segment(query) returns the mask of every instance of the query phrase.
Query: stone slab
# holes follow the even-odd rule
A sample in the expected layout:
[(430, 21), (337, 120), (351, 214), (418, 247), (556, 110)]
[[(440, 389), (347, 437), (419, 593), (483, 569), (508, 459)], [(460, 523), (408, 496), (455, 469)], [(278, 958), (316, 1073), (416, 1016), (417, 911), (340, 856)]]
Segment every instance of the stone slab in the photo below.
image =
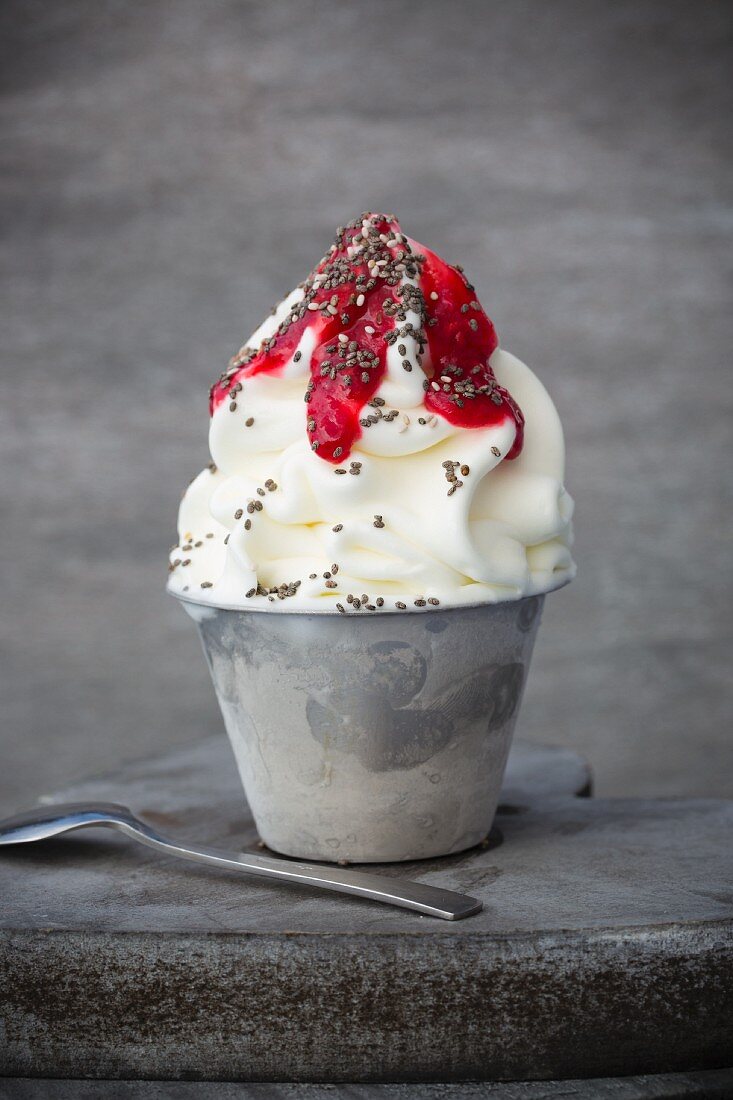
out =
[[(11, 1075), (272, 1081), (430, 1081), (550, 1079), (717, 1068), (729, 1061), (733, 990), (733, 860), (721, 841), (733, 828), (733, 803), (714, 800), (598, 800), (573, 797), (589, 783), (584, 766), (553, 767), (527, 747), (515, 758), (489, 847), (438, 860), (379, 868), (483, 897), (484, 912), (454, 925), (360, 901), (206, 870), (167, 860), (112, 834), (83, 835), (9, 852), (0, 861), (1, 1071)], [(223, 737), (194, 749), (135, 765), (114, 780), (99, 778), (59, 793), (58, 799), (92, 797), (127, 802), (171, 833), (226, 847), (257, 843)]]

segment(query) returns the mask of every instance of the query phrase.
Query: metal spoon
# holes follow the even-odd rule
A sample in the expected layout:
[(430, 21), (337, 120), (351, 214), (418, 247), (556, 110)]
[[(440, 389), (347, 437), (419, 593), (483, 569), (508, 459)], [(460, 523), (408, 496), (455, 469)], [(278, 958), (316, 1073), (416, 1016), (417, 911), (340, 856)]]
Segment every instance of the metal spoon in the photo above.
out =
[(43, 840), (83, 828), (104, 826), (117, 830), (150, 847), (179, 858), (222, 868), (358, 896), (448, 920), (458, 920), (479, 913), (483, 903), (477, 899), (452, 891), (415, 882), (352, 870), (255, 855), (229, 853), (212, 849), (189, 848), (163, 837), (124, 806), (111, 803), (71, 803), (42, 807), (0, 821), (0, 847)]

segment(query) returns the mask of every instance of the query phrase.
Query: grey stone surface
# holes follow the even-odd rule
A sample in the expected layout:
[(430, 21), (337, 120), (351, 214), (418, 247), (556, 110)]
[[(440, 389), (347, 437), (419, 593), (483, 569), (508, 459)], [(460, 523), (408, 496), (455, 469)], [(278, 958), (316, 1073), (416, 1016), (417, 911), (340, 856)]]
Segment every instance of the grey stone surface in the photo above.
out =
[[(19, 930), (45, 929), (110, 930), (158, 933), (220, 930), (229, 933), (283, 933), (292, 928), (304, 933), (337, 933), (354, 928), (433, 937), (450, 934), (458, 940), (481, 932), (492, 935), (665, 925), (668, 921), (729, 921), (733, 915), (732, 856), (716, 850), (733, 826), (733, 804), (717, 800), (663, 801), (592, 800), (532, 803), (519, 813), (499, 814), (497, 821), (504, 843), (495, 848), (413, 863), (371, 865), (381, 873), (409, 877), (483, 898), (485, 911), (446, 930), (445, 923), (361, 900), (327, 896), (319, 892), (193, 868), (162, 858), (114, 835), (63, 839), (2, 854), (0, 878), (4, 895), (0, 928)], [(182, 812), (143, 812), (171, 834), (194, 838), (193, 822), (208, 816), (210, 832), (205, 839), (219, 847), (252, 847), (257, 839), (250, 817), (242, 811), (230, 819), (225, 809), (186, 805)]]
[[(733, 829), (733, 803), (719, 800), (601, 800), (572, 797), (588, 787), (581, 767), (546, 769), (556, 786), (542, 780), (542, 757), (528, 747), (514, 759), (490, 844), (453, 857), (378, 867), (382, 872), (469, 892), (485, 901), (481, 914), (453, 925), (358, 900), (193, 868), (103, 832), (7, 850), (0, 863), (0, 1073), (23, 1075), (314, 1081), (403, 1081), (516, 1080), (713, 1069), (729, 1063), (733, 986), (733, 855), (719, 843)], [(58, 800), (113, 799), (127, 802), (170, 834), (228, 848), (255, 846), (258, 838), (219, 738), (59, 792)]]
[(216, 1082), (209, 1083), (162, 1081), (151, 1082), (89, 1081), (78, 1080), (56, 1081), (28, 1079), (0, 1082), (0, 1100), (694, 1100), (729, 1100), (733, 1087), (733, 1070), (714, 1070), (689, 1073), (617, 1078), (515, 1083), (497, 1083), (353, 1085), (252, 1084)]
[(158, 748), (192, 743), (221, 725), (193, 630), (161, 589), (179, 492), (206, 460), (206, 386), (273, 302), (308, 270), (339, 222), (366, 207), (395, 209), (411, 233), (467, 266), (506, 346), (530, 362), (549, 386), (567, 427), (570, 487), (577, 499), (579, 580), (549, 602), (519, 729), (530, 740), (561, 740), (590, 757), (602, 794), (731, 794), (733, 765), (726, 723), (730, 704), (730, 592), (729, 363), (731, 336), (726, 283), (730, 253), (730, 6), (723, 2), (519, 0), (511, 4), (313, 0), (120, 3), (115, 0), (17, 0), (2, 5), (2, 263), (5, 276), (0, 408), (0, 506), (3, 522), (1, 798), (17, 802), (53, 785)]

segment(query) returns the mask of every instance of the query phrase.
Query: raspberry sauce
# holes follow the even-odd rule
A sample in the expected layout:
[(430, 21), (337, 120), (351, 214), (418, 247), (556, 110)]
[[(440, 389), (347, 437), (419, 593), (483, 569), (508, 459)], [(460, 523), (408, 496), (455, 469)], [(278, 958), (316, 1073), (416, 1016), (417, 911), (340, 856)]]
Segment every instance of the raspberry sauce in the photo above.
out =
[[(315, 345), (310, 364), (310, 378), (304, 395), (306, 428), (312, 449), (320, 457), (336, 465), (347, 458), (355, 441), (360, 437), (365, 417), (386, 372), (388, 347), (395, 345), (402, 356), (405, 336), (416, 340), (416, 351), (402, 359), (403, 369), (424, 372), (425, 409), (459, 427), (476, 428), (498, 425), (510, 417), (516, 425), (516, 438), (507, 459), (521, 452), (524, 418), (514, 399), (497, 382), (488, 361), (498, 344), (496, 332), (460, 268), (450, 265), (428, 249), (403, 235), (396, 218), (381, 214), (365, 214), (338, 231), (334, 244), (302, 286), (304, 298), (293, 306), (276, 331), (256, 349), (242, 348), (210, 391), (210, 414), (225, 400), (236, 398), (243, 380), (263, 372), (277, 374), (291, 360), (306, 329), (314, 330)], [(419, 324), (407, 322), (407, 310), (417, 313)]]

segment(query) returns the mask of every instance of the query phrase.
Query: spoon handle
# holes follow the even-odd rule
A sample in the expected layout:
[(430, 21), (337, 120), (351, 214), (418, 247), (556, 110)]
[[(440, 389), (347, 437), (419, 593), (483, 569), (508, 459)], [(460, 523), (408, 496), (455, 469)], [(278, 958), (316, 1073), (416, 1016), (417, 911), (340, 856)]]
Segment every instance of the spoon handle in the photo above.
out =
[(32, 842), (89, 827), (109, 827), (167, 855), (224, 869), (362, 897), (447, 920), (459, 920), (478, 913), (482, 908), (482, 901), (453, 891), (408, 880), (347, 868), (289, 860), (265, 855), (231, 853), (214, 849), (185, 846), (162, 836), (148, 823), (135, 815), (125, 806), (107, 803), (49, 805), (0, 821), (0, 847)]
[(362, 897), (447, 920), (460, 920), (479, 912), (483, 903), (477, 899), (449, 890), (403, 879), (356, 870), (245, 853), (241, 855), (210, 849), (186, 847), (155, 834), (135, 832), (140, 841), (176, 857), (221, 868)]

